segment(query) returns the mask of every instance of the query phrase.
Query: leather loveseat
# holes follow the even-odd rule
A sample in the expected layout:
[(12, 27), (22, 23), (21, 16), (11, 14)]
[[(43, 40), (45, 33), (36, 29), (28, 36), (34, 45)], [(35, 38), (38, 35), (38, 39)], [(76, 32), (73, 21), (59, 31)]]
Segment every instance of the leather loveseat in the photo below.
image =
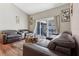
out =
[(9, 43), (17, 41), (22, 39), (22, 36), (19, 34), (18, 34), (16, 30), (4, 30), (2, 31), (3, 37), (3, 43)]

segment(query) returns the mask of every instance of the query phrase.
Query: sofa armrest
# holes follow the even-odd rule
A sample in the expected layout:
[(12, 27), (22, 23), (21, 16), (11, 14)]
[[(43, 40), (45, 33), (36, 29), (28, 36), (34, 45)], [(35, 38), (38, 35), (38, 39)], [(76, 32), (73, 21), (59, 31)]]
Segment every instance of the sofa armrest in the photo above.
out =
[(61, 55), (63, 54), (59, 54), (54, 51), (52, 51), (47, 48), (40, 46), (36, 44), (29, 44), (25, 43), (23, 46), (23, 55), (26, 56), (56, 56)]

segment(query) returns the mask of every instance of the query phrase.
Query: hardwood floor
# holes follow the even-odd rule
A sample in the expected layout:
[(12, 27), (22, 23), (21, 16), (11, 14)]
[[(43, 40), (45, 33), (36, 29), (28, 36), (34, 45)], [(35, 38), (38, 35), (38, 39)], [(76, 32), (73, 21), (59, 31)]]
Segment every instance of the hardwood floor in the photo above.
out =
[[(23, 55), (23, 49), (20, 49), (11, 45), (11, 44), (6, 44), (4, 45), (4, 44), (0, 44), (0, 56), (22, 56)], [(15, 43), (12, 43), (12, 44), (15, 44)], [(16, 42), (17, 43), (17, 42)]]

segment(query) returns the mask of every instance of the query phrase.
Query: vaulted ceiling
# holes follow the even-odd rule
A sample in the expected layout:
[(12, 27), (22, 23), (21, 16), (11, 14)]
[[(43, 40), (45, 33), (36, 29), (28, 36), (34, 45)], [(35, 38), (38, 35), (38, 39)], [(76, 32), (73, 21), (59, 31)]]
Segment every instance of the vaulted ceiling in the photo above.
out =
[(40, 12), (53, 8), (63, 5), (65, 3), (15, 3), (14, 5), (19, 8), (26, 13), (30, 15), (36, 13)]

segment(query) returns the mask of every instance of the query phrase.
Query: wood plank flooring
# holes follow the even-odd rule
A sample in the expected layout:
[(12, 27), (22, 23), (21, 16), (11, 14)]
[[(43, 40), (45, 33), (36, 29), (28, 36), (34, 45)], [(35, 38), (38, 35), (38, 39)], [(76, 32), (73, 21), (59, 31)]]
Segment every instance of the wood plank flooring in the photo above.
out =
[(23, 49), (20, 49), (16, 47), (11, 46), (11, 44), (7, 44), (3, 45), (5, 44), (0, 44), (0, 56), (22, 56), (23, 54)]

